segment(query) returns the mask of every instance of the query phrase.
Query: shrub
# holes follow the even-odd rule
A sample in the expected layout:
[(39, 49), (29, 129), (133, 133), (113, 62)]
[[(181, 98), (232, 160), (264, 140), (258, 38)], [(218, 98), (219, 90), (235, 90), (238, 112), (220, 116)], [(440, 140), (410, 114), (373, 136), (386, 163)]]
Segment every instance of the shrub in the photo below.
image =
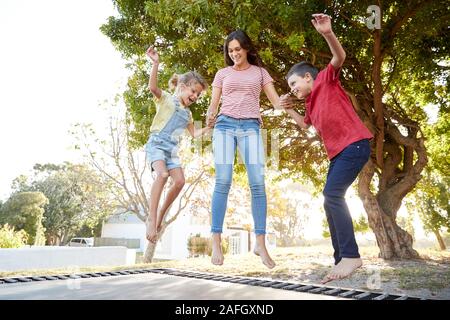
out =
[(26, 244), (28, 239), (28, 235), (24, 230), (16, 231), (15, 231), (13, 227), (11, 227), (7, 224), (6, 224), (1, 228), (0, 229), (0, 248), (18, 248)]
[[(202, 237), (198, 234), (189, 237), (187, 245), (188, 245), (188, 250), (191, 257), (197, 257), (201, 255), (203, 256), (206, 255), (211, 256), (212, 252), (212, 243), (211, 239), (206, 237)], [(222, 248), (223, 254), (228, 253), (229, 244), (228, 239), (224, 238), (226, 239), (222, 239)]]

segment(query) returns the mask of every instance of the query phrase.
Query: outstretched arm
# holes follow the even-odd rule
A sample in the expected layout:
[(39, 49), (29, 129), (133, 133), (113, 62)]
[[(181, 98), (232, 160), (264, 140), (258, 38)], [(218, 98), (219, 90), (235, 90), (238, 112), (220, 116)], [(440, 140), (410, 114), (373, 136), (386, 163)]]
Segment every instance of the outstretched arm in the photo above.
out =
[(195, 127), (193, 123), (189, 123), (187, 127), (188, 130), (192, 137), (196, 138), (201, 136), (211, 130), (211, 127), (206, 127), (199, 129), (195, 128)]
[(304, 121), (304, 116), (302, 116), (293, 109), (291, 108), (286, 108), (285, 110), (295, 121), (300, 128), (304, 129), (308, 129), (310, 125), (306, 124)]
[(218, 107), (219, 105), (222, 92), (222, 88), (218, 87), (213, 87), (212, 90), (212, 95), (210, 104), (207, 113), (207, 117), (206, 122), (207, 120), (207, 125), (210, 127), (214, 126), (215, 120), (215, 118), (217, 114)]
[(153, 62), (148, 86), (149, 89), (156, 98), (158, 99), (161, 97), (162, 93), (161, 89), (158, 86), (157, 76), (159, 64), (159, 56), (157, 52), (153, 47), (149, 47), (146, 52), (146, 54), (152, 61)]
[(274, 107), (276, 109), (278, 109), (283, 110), (284, 108), (280, 106), (280, 98), (272, 82), (270, 82), (263, 87), (263, 89), (267, 97)]
[(329, 16), (325, 14), (313, 14), (314, 19), (310, 20), (316, 29), (325, 39), (331, 51), (333, 56), (330, 63), (331, 63), (335, 70), (340, 68), (343, 64), (346, 58), (346, 54), (342, 46), (334, 33), (333, 33), (331, 25), (331, 20)]

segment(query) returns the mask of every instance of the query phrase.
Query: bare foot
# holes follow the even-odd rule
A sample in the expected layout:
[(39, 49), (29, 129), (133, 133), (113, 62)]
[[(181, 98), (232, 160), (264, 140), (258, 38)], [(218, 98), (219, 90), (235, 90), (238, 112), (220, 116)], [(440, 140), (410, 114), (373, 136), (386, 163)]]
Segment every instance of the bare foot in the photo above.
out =
[(270, 269), (274, 268), (276, 265), (269, 255), (266, 248), (258, 245), (255, 245), (254, 251), (254, 254), (260, 257), (263, 264)]
[(161, 223), (159, 220), (156, 225), (156, 230), (158, 234), (161, 230)]
[(146, 236), (147, 240), (153, 243), (156, 243), (157, 232), (156, 225), (155, 221), (151, 219), (147, 218), (146, 221)]
[(217, 265), (223, 265), (224, 257), (222, 252), (221, 243), (221, 238), (214, 235), (213, 234), (212, 245), (212, 255), (211, 260), (212, 264)]
[(343, 279), (348, 277), (356, 270), (362, 266), (362, 260), (359, 258), (342, 258), (342, 260), (335, 266), (333, 268), (328, 275), (325, 276), (321, 282), (322, 284), (326, 283), (330, 281)]

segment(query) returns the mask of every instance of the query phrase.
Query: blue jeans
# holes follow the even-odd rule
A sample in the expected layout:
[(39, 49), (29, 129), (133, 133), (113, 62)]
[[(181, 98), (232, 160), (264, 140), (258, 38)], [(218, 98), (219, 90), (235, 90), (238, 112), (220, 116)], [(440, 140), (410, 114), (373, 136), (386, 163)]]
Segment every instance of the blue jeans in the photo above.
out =
[(256, 234), (266, 234), (267, 201), (265, 189), (264, 169), (265, 163), (264, 151), (262, 139), (260, 131), (260, 124), (258, 119), (237, 119), (224, 115), (220, 115), (217, 119), (213, 134), (213, 148), (215, 164), (215, 186), (212, 201), (212, 221), (211, 232), (216, 233), (222, 233), (224, 218), (226, 210), (229, 191), (231, 186), (234, 160), (237, 146), (240, 155), (246, 167), (251, 193), (251, 204), (254, 223), (254, 230)]
[(335, 265), (343, 258), (360, 258), (358, 247), (356, 243), (351, 215), (345, 200), (345, 194), (348, 188), (354, 181), (368, 160), (370, 155), (370, 147), (369, 140), (365, 139), (353, 143), (348, 146), (331, 160), (326, 183), (323, 193), (325, 199), (324, 206), (331, 236), (334, 253)]

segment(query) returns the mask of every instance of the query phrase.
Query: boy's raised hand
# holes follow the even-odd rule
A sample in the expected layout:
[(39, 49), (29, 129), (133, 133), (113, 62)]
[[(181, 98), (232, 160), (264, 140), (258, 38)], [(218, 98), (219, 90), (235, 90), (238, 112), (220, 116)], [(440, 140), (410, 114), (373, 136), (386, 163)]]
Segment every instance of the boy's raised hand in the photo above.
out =
[(153, 47), (149, 47), (146, 52), (146, 55), (151, 59), (153, 63), (159, 63), (159, 56), (157, 52)]
[(314, 19), (311, 20), (312, 23), (316, 30), (323, 35), (327, 34), (332, 32), (331, 22), (331, 18), (328, 15), (320, 13), (321, 14), (314, 14), (312, 15)]

